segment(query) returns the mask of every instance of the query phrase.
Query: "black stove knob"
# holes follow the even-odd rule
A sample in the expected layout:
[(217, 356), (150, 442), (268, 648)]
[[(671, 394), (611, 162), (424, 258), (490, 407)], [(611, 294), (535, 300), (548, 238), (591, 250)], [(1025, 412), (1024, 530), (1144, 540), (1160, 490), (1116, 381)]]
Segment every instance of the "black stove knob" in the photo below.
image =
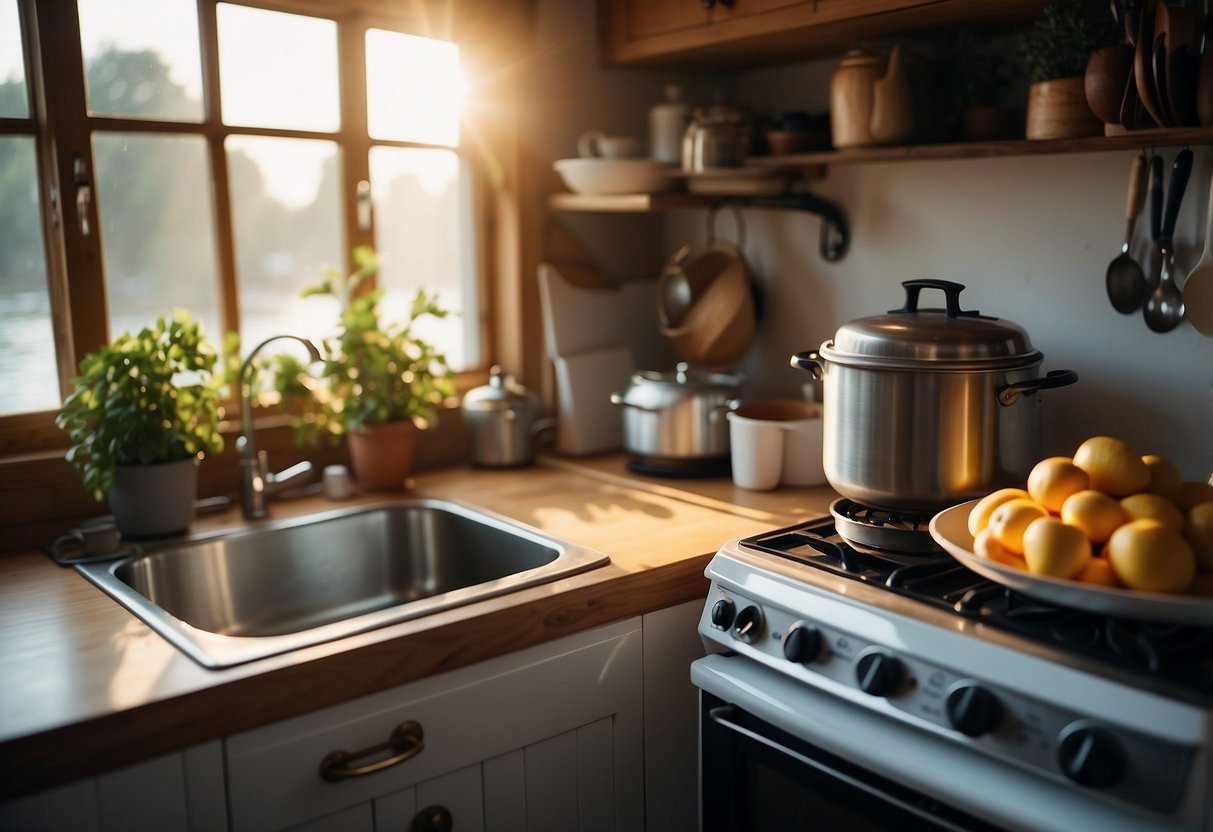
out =
[(812, 662), (820, 655), (823, 641), (821, 632), (816, 626), (803, 622), (797, 622), (790, 627), (784, 637), (782, 646), (784, 657), (790, 661), (802, 664), (808, 664)]
[(720, 599), (713, 605), (710, 616), (712, 624), (716, 627), (722, 630), (728, 630), (733, 624), (735, 613), (735, 606), (733, 602), (727, 599)]
[(856, 664), (856, 677), (860, 689), (866, 693), (876, 696), (887, 696), (895, 692), (900, 685), (903, 677), (903, 668), (901, 662), (892, 655), (879, 651), (873, 651), (861, 655)]
[(993, 730), (1001, 723), (1003, 712), (1002, 705), (996, 696), (987, 689), (975, 684), (964, 683), (953, 687), (946, 696), (945, 709), (948, 720), (952, 727), (969, 737), (978, 737)]
[(1075, 782), (1088, 787), (1101, 788), (1115, 785), (1121, 778), (1125, 769), (1125, 760), (1123, 752), (1115, 739), (1109, 732), (1097, 727), (1076, 723), (1063, 730), (1059, 738), (1058, 749), (1058, 763), (1064, 774)]
[(748, 644), (756, 642), (760, 636), (763, 628), (763, 617), (759, 606), (746, 606), (737, 613), (733, 628), (733, 635), (738, 639)]

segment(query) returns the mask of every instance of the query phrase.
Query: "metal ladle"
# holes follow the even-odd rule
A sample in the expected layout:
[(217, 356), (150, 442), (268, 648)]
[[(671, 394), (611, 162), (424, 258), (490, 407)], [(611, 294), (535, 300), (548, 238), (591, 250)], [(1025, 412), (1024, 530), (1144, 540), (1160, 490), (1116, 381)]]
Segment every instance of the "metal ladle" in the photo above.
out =
[(1111, 261), (1106, 271), (1106, 284), (1108, 296), (1114, 308), (1122, 314), (1129, 314), (1140, 308), (1146, 293), (1146, 279), (1140, 266), (1128, 252), (1133, 237), (1136, 221), (1144, 200), (1144, 184), (1146, 169), (1145, 155), (1139, 155), (1133, 161), (1126, 207), (1127, 228), (1120, 254)]
[(1184, 313), (1183, 297), (1173, 278), (1174, 264), (1173, 260), (1174, 246), (1172, 241), (1175, 222), (1192, 167), (1192, 151), (1186, 148), (1177, 155), (1173, 165), (1170, 183), (1168, 187), (1166, 210), (1158, 248), (1161, 254), (1160, 275), (1158, 285), (1147, 298), (1143, 311), (1143, 316), (1150, 330), (1161, 333), (1174, 329), (1182, 320)]

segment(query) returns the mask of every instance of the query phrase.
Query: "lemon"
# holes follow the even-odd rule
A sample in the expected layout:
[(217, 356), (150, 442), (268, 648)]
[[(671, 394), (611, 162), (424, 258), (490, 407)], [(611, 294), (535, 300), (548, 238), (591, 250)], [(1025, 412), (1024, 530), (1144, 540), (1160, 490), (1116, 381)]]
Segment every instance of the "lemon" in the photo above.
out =
[(1150, 481), (1146, 489), (1149, 493), (1156, 494), (1174, 502), (1179, 500), (1182, 489), (1182, 477), (1177, 467), (1169, 461), (1156, 455), (1146, 455), (1142, 458), (1150, 473)]
[(1093, 544), (1103, 544), (1119, 526), (1126, 522), (1126, 516), (1117, 500), (1101, 492), (1088, 489), (1076, 493), (1067, 498), (1061, 509), (1060, 516), (1064, 523), (1080, 528)]
[(1029, 498), (1015, 498), (996, 507), (991, 515), (987, 526), (993, 538), (1011, 552), (1018, 555), (1023, 553), (1023, 534), (1030, 523), (1039, 518), (1048, 516), (1047, 510)]
[(1142, 519), (1156, 519), (1180, 532), (1184, 530), (1184, 515), (1171, 501), (1158, 495), (1145, 492), (1131, 495), (1119, 501), (1127, 522)]
[(1183, 482), (1181, 489), (1181, 495), (1176, 502), (1181, 511), (1186, 512), (1195, 505), (1206, 502), (1213, 502), (1213, 484), (1199, 482)]
[(1033, 520), (1023, 533), (1023, 555), (1031, 573), (1067, 579), (1076, 576), (1092, 558), (1090, 541), (1079, 528), (1066, 524), (1058, 518), (1050, 516)]
[(1027, 565), (1022, 557), (1008, 550), (994, 538), (991, 531), (987, 528), (979, 532), (974, 542), (974, 552), (981, 557), (1014, 568), (1027, 571)]
[(1086, 471), (1090, 478), (1090, 487), (1112, 496), (1121, 497), (1144, 491), (1150, 482), (1150, 470), (1136, 450), (1122, 440), (1106, 436), (1095, 436), (1084, 441), (1075, 452), (1073, 459), (1074, 464)]
[(1105, 552), (1119, 580), (1127, 587), (1143, 591), (1179, 593), (1185, 592), (1191, 583), (1196, 572), (1196, 560), (1191, 548), (1178, 531), (1156, 520), (1144, 519), (1129, 522), (1117, 529), (1106, 545)]
[(1119, 587), (1120, 583), (1109, 561), (1102, 557), (1092, 557), (1073, 578), (1078, 582), (1100, 586), (1111, 587)]
[(1001, 504), (1015, 498), (1029, 498), (1028, 492), (1019, 488), (1003, 488), (985, 496), (973, 507), (968, 517), (968, 530), (975, 539), (980, 532), (986, 528), (991, 514)]
[(1213, 502), (1205, 502), (1193, 506), (1186, 515), (1184, 527), (1184, 536), (1192, 548), (1197, 561), (1198, 569), (1202, 571), (1213, 571)]
[(1027, 482), (1027, 490), (1032, 499), (1053, 513), (1058, 513), (1066, 498), (1089, 487), (1090, 481), (1088, 474), (1067, 457), (1056, 456), (1047, 458), (1037, 463), (1030, 472)]

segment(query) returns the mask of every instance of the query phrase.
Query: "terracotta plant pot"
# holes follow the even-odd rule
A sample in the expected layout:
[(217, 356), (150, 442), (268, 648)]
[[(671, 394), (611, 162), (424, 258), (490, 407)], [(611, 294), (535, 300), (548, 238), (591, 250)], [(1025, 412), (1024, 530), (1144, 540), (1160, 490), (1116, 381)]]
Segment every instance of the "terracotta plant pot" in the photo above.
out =
[(195, 515), (195, 503), (197, 492), (198, 458), (190, 457), (184, 460), (148, 465), (121, 465), (117, 467), (108, 497), (115, 523), (125, 539), (136, 539), (157, 537), (186, 532)]
[(414, 458), (418, 429), (409, 419), (372, 426), (348, 435), (348, 444), (354, 476), (360, 487), (370, 491), (404, 489), (407, 477), (411, 474)]
[(1084, 75), (1041, 82), (1029, 86), (1026, 125), (1026, 138), (1030, 140), (1089, 137), (1103, 135), (1103, 123), (1092, 111), (1086, 100)]

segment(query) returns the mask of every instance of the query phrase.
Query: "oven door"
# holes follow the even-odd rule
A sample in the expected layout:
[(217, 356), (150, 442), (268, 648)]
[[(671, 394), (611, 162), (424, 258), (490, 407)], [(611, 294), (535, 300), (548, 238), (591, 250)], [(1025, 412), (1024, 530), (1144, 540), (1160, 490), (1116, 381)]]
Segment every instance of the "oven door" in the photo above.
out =
[(702, 832), (729, 832), (777, 830), (850, 830), (854, 832), (896, 830), (947, 830), (973, 832), (995, 828), (901, 785), (856, 766), (782, 730), (705, 691), (701, 694), (700, 775)]

